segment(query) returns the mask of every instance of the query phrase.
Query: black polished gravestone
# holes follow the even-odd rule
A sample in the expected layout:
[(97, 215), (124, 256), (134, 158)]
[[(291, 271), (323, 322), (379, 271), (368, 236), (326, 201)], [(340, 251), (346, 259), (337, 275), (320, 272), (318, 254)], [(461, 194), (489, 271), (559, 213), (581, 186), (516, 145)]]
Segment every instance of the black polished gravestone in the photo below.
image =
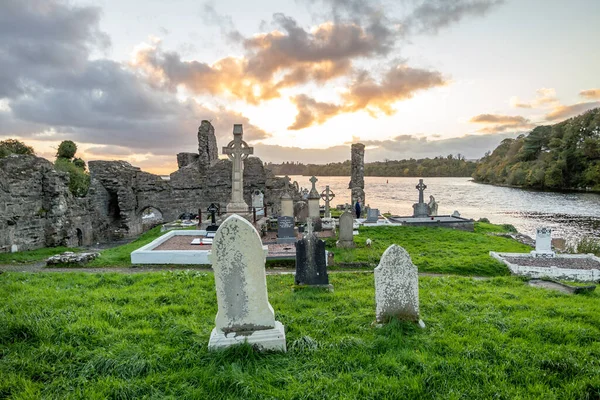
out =
[(279, 216), (278, 219), (278, 233), (277, 242), (278, 244), (289, 243), (295, 243), (296, 239), (294, 228), (295, 226), (294, 222), (294, 218), (289, 216)]
[(325, 242), (318, 237), (313, 233), (307, 235), (296, 243), (296, 264), (295, 285), (302, 285), (323, 287), (333, 291), (333, 286), (329, 284), (326, 262)]

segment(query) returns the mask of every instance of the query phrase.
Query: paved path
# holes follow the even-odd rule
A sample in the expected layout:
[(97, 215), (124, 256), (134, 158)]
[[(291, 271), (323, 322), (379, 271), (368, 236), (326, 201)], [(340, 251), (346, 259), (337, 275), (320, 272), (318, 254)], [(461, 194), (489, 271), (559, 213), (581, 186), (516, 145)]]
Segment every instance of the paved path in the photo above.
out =
[[(211, 268), (198, 268), (191, 266), (169, 267), (116, 267), (94, 268), (45, 268), (45, 261), (28, 264), (16, 264), (0, 265), (0, 273), (5, 271), (18, 272), (43, 273), (88, 273), (92, 274), (101, 273), (113, 273), (130, 274), (159, 272), (181, 270), (190, 270), (212, 272)], [(295, 274), (295, 270), (291, 269), (275, 268), (266, 268), (266, 275), (291, 275)], [(344, 273), (361, 273), (372, 274), (373, 270), (342, 269), (344, 270), (332, 270), (328, 271), (329, 274)], [(427, 273), (419, 273), (420, 276), (442, 277), (453, 276), (460, 276), (462, 275)], [(468, 276), (462, 276), (472, 278), (476, 280), (484, 280), (491, 279), (490, 277)]]

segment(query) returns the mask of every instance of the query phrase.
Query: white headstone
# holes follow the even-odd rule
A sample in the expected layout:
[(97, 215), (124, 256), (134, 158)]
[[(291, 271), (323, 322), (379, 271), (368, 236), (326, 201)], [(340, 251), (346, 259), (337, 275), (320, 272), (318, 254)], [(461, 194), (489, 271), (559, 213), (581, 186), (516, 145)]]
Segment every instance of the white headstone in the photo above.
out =
[(255, 190), (252, 195), (252, 207), (254, 207), (258, 209), (262, 209), (264, 205), (264, 194), (259, 190)]
[(420, 320), (419, 309), (418, 276), (417, 267), (413, 264), (409, 254), (401, 247), (394, 244), (389, 247), (382, 255), (379, 265), (374, 269), (375, 285), (376, 309), (376, 320), (379, 322), (386, 322), (392, 318), (396, 318), (409, 321), (418, 322), (420, 326), (424, 327), (424, 323)]
[(555, 253), (552, 249), (551, 228), (541, 227), (543, 228), (537, 228), (536, 233), (536, 250), (531, 252), (533, 256), (538, 257), (554, 257)]
[(234, 214), (221, 224), (214, 239), (210, 257), (214, 272), (217, 297), (218, 311), (215, 321), (216, 326), (211, 333), (209, 344), (211, 350), (227, 347), (247, 341), (261, 349), (286, 351), (285, 334), (283, 325), (274, 319), (274, 312), (268, 300), (265, 269), (266, 257), (259, 234), (247, 220)]

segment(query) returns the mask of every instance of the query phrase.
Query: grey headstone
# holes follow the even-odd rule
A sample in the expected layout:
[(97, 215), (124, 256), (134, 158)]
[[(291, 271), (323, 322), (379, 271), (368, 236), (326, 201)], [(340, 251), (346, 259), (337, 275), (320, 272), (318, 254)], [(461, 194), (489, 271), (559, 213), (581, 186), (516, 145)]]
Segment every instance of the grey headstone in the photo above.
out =
[(389, 247), (382, 255), (379, 265), (374, 269), (375, 285), (376, 307), (376, 318), (378, 322), (386, 322), (392, 318), (416, 322), (423, 326), (425, 325), (420, 321), (419, 308), (418, 271), (406, 250), (399, 246), (394, 244)]
[(378, 221), (379, 213), (379, 209), (369, 208), (367, 213), (367, 217), (366, 222), (372, 223), (376, 223)]
[(339, 239), (337, 243), (337, 247), (355, 247), (353, 239), (353, 231), (354, 219), (352, 215), (349, 211), (345, 211), (339, 218)]
[(296, 268), (295, 283), (299, 285), (329, 285), (326, 262), (325, 242), (317, 237), (315, 234), (310, 234), (296, 242)]
[(552, 230), (551, 228), (541, 227), (543, 228), (537, 228), (536, 233), (535, 251), (532, 251), (532, 254), (536, 257), (554, 257), (555, 253), (552, 249), (552, 240), (551, 236)]

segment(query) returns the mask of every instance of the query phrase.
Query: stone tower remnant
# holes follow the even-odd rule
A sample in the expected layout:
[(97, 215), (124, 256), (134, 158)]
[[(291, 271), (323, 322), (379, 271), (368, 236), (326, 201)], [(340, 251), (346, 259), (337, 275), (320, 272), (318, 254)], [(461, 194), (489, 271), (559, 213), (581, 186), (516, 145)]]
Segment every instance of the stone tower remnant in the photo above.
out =
[(199, 155), (198, 162), (199, 172), (203, 174), (210, 168), (218, 158), (218, 149), (215, 135), (214, 128), (210, 122), (204, 119), (198, 129), (198, 149)]
[(351, 179), (349, 185), (349, 189), (351, 189), (351, 204), (355, 204), (357, 200), (360, 200), (363, 205), (365, 205), (364, 178), (364, 153), (365, 145), (361, 143), (356, 143), (351, 145)]

